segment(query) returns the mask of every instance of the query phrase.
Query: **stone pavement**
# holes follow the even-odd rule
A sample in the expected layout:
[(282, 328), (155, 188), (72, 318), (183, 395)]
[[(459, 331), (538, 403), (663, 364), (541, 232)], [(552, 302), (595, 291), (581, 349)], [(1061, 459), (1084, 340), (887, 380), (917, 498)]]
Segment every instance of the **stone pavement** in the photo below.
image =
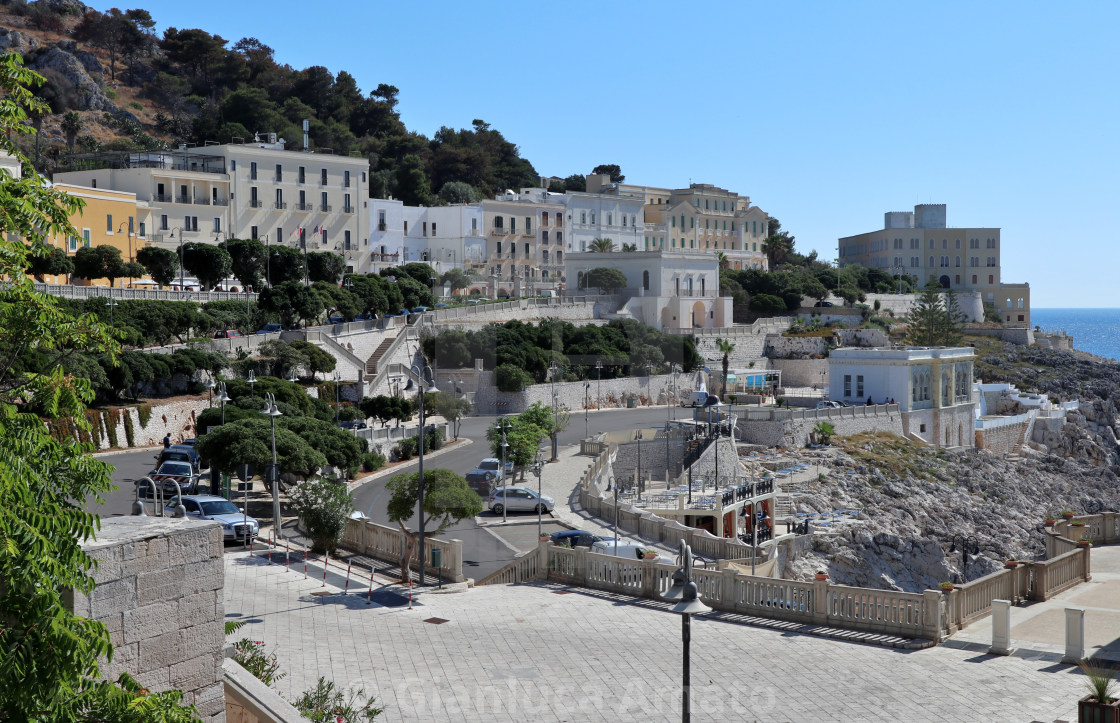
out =
[[(1076, 586), (1044, 602), (1037, 602), (1011, 607), (1011, 630), (1012, 646), (1019, 655), (1055, 660), (1063, 658), (1065, 650), (1065, 608), (1085, 609), (1085, 657), (1092, 657), (1120, 664), (1120, 546), (1100, 546), (1091, 551), (1091, 581)], [(991, 646), (992, 634), (991, 618), (985, 618), (956, 633), (948, 643), (969, 649), (986, 649)]]
[[(237, 552), (226, 556), (225, 608), (228, 616), (249, 623), (239, 634), (262, 642), (277, 655), (284, 676), (274, 687), (291, 700), (322, 675), (342, 686), (361, 686), (378, 697), (390, 721), (657, 721), (679, 719), (681, 621), (661, 603), (548, 584), (482, 587), (464, 593), (422, 595), (414, 609), (365, 604), (364, 596), (312, 595), (339, 590), (312, 574), (310, 579)], [(696, 720), (841, 720), (1046, 721), (1076, 719), (1076, 702), (1083, 694), (1083, 678), (1075, 668), (1016, 657), (992, 656), (943, 647), (906, 651), (856, 644), (702, 618), (692, 624), (693, 709)]]

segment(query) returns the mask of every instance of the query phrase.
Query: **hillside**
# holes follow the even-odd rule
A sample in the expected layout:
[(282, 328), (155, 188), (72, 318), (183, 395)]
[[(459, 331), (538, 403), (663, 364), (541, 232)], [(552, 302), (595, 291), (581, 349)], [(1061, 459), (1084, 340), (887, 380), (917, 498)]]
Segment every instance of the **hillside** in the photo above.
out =
[(53, 113), (32, 121), (42, 127), (37, 146), (28, 141), (27, 154), (45, 174), (65, 168), (71, 155), (105, 150), (135, 150), (252, 139), (255, 133), (278, 133), (292, 150), (302, 146), (302, 120), (309, 120), (311, 148), (370, 158), (370, 196), (392, 196), (412, 205), (471, 201), (507, 189), (537, 184), (539, 178), (531, 163), (520, 156), (517, 147), (480, 119), (467, 129), (441, 128), (432, 139), (406, 128), (397, 109), (398, 88), (384, 82), (364, 94), (350, 73), (318, 66), (296, 69), (276, 62), (271, 47), (253, 37), (233, 42), (204, 30), (168, 28), (161, 37), (154, 34), (155, 20), (147, 10), (93, 10), (77, 0), (9, 0), (0, 5), (0, 50), (20, 52), (28, 66), (48, 78), (37, 94), (49, 102)]

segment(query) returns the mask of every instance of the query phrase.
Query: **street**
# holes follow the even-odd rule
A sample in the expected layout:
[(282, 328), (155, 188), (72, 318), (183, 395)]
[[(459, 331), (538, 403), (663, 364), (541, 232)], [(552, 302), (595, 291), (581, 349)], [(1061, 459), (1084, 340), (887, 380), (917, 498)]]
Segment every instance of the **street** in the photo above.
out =
[[(480, 517), (461, 521), (444, 532), (444, 537), (462, 540), (465, 566), (470, 577), (480, 579), (499, 569), (515, 557), (518, 551), (517, 545), (501, 536), (500, 517), (484, 509)], [(102, 516), (129, 515), (135, 495), (133, 480), (146, 475), (153, 467), (158, 448), (109, 454), (99, 457), (115, 467), (112, 478), (118, 489), (108, 494), (103, 504), (90, 506), (89, 510)], [(427, 469), (442, 468), (450, 469), (462, 475), (475, 468), (482, 458), (493, 456), (485, 439), (485, 432), (497, 417), (484, 416), (463, 418), (459, 436), (472, 442), (425, 460)], [(665, 406), (606, 410), (587, 414), (587, 434), (592, 436), (598, 433), (641, 426), (651, 427), (663, 425), (667, 414)], [(364, 513), (375, 522), (389, 524), (386, 509), (388, 498), (385, 486), (392, 475), (384, 475), (358, 487), (354, 492), (355, 509)], [(569, 427), (559, 435), (560, 447), (577, 444), (585, 437), (584, 414), (573, 411)], [(264, 524), (271, 522), (270, 505), (253, 505), (250, 513)], [(394, 472), (416, 471), (419, 460), (415, 459), (394, 468)], [(535, 513), (508, 513), (509, 520), (536, 520)], [(691, 410), (678, 408), (674, 410), (677, 419), (691, 417)], [(535, 488), (535, 478), (526, 471), (525, 485)], [(542, 441), (542, 457), (548, 459), (548, 439)], [(416, 526), (415, 515), (407, 524)], [(497, 523), (497, 528), (486, 526)]]

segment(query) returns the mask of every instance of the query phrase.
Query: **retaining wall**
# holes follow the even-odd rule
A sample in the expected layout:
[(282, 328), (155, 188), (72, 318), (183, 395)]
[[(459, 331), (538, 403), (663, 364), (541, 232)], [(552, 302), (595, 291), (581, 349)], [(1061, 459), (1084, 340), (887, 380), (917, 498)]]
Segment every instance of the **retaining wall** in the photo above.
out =
[(867, 431), (888, 432), (905, 437), (903, 419), (897, 405), (873, 405), (869, 406), (806, 410), (758, 409), (747, 409), (739, 416), (738, 425), (743, 442), (774, 447), (800, 447), (809, 443), (809, 435), (819, 422), (827, 422), (833, 425), (837, 436), (848, 436)]
[(829, 359), (772, 359), (768, 361), (770, 367), (781, 371), (781, 382), (783, 387), (794, 387), (798, 386), (819, 388), (823, 384), (828, 385)]

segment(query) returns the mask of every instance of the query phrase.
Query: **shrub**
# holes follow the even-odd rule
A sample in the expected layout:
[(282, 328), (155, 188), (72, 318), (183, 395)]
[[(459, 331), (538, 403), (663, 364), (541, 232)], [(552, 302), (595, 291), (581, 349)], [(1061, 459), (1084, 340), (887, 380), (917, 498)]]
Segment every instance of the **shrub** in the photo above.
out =
[(785, 301), (780, 297), (769, 294), (757, 294), (751, 299), (750, 306), (750, 311), (761, 312), (781, 312), (787, 309)]
[(293, 507), (304, 524), (307, 534), (312, 540), (312, 551), (320, 553), (335, 550), (344, 530), (346, 522), (353, 509), (353, 499), (345, 483), (335, 483), (321, 478), (299, 484), (288, 493)]
[(355, 723), (364, 720), (372, 720), (383, 712), (383, 709), (374, 707), (375, 697), (367, 697), (364, 689), (360, 688), (346, 691), (336, 688), (335, 683), (320, 676), (315, 688), (306, 690), (293, 704), (303, 717), (319, 722)]
[(267, 654), (263, 651), (264, 643), (260, 641), (254, 641), (246, 638), (234, 643), (234, 653), (232, 658), (249, 672), (268, 686), (282, 678), (287, 674), (277, 673), (279, 664), (274, 653)]
[(513, 364), (504, 364), (495, 368), (494, 373), (495, 384), (500, 391), (509, 393), (521, 391), (524, 387), (533, 383), (533, 378), (520, 367)]
[(371, 452), (364, 455), (362, 459), (362, 470), (367, 473), (375, 471), (381, 468), (386, 463), (386, 457), (378, 452)]

